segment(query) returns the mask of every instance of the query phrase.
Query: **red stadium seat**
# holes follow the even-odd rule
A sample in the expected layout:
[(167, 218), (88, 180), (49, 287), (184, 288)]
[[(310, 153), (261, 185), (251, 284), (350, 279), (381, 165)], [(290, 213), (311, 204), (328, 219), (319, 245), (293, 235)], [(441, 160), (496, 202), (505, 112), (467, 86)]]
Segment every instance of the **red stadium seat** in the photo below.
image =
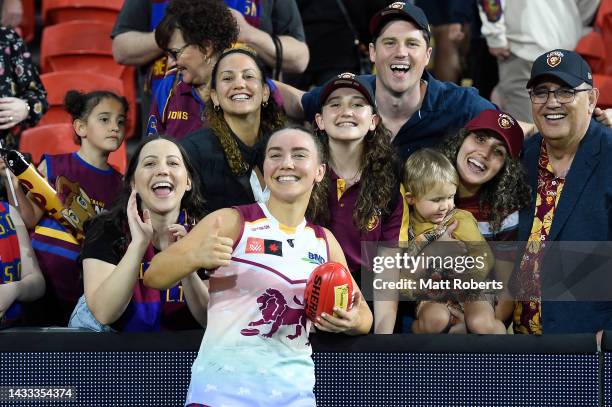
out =
[(23, 12), (23, 16), (21, 24), (16, 28), (16, 30), (25, 42), (29, 43), (34, 39), (35, 31), (35, 9), (34, 0), (22, 0)]
[(599, 98), (597, 104), (597, 106), (603, 109), (612, 108), (612, 75), (598, 75), (593, 75), (594, 86), (598, 88), (600, 92)]
[(73, 21), (47, 27), (43, 30), (40, 55), (41, 69), (43, 73), (59, 71), (72, 70), (100, 73), (122, 79), (124, 86), (124, 93), (130, 104), (130, 109), (128, 121), (127, 136), (131, 138), (136, 120), (136, 97), (134, 75), (134, 68), (117, 64), (113, 58), (112, 51), (112, 42), (110, 36), (112, 24), (104, 22), (88, 21)]
[[(43, 154), (59, 154), (78, 151), (79, 147), (74, 141), (74, 130), (72, 124), (62, 123), (34, 127), (24, 131), (21, 135), (19, 148), (21, 152), (31, 153), (34, 164), (38, 165)], [(118, 150), (110, 154), (109, 159), (110, 164), (123, 174), (127, 165), (127, 161), (125, 141)]]
[(43, 30), (41, 44), (41, 68), (43, 72), (47, 72), (63, 70), (73, 70), (96, 71), (120, 78), (125, 67), (115, 63), (112, 57), (112, 44), (110, 36), (113, 24), (104, 22), (93, 22), (73, 21), (47, 27)]
[(107, 22), (113, 24), (123, 4), (123, 0), (42, 0), (42, 20), (44, 25), (51, 25), (69, 21), (79, 20), (100, 21)]
[(587, 62), (590, 66), (594, 73), (605, 73), (606, 57), (606, 51), (604, 45), (602, 34), (598, 32), (592, 31), (584, 37), (582, 37), (576, 47), (576, 52), (580, 54)]
[(97, 90), (108, 90), (120, 95), (124, 96), (123, 83), (120, 79), (99, 73), (92, 72), (70, 71), (59, 71), (40, 75), (40, 78), (47, 92), (47, 100), (49, 104), (49, 109), (38, 124), (41, 125), (59, 123), (72, 123), (70, 115), (63, 108), (65, 94), (70, 90), (78, 90), (84, 92), (89, 92)]
[(596, 17), (595, 26), (602, 34), (604, 44), (606, 51), (606, 61), (604, 70), (606, 75), (612, 75), (612, 0), (602, 0), (599, 7)]
[(602, 32), (606, 27), (612, 25), (612, 0), (601, 0), (596, 16), (595, 22), (595, 26), (599, 28)]

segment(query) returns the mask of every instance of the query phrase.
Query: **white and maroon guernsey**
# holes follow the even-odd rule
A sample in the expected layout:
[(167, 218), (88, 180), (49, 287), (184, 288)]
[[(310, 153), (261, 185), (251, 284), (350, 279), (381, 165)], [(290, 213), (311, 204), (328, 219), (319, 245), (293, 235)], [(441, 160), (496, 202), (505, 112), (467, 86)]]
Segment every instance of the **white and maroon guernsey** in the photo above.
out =
[(307, 279), (315, 267), (329, 260), (328, 246), (323, 228), (304, 221), (297, 227), (291, 228), (281, 224), (271, 215), (264, 204), (254, 204), (236, 207), (243, 219), (243, 228), (234, 248), (231, 265), (215, 270), (210, 279), (210, 300), (208, 310), (208, 323), (198, 355), (192, 367), (192, 375), (186, 403), (199, 403), (215, 407), (260, 406), (316, 406), (313, 391), (315, 382), (314, 369), (308, 337), (311, 323), (306, 317), (304, 306), (304, 292)]

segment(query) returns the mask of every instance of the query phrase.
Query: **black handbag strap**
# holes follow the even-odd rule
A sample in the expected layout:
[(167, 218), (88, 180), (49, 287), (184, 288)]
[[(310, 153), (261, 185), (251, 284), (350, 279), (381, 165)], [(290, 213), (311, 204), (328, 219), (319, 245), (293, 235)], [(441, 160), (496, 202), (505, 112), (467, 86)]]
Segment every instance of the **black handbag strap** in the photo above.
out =
[(359, 36), (358, 32), (353, 24), (349, 14), (342, 0), (336, 0), (336, 2), (342, 13), (348, 26), (352, 33), (354, 37), (354, 44), (357, 49), (359, 45)]
[[(275, 48), (275, 64), (273, 70), (273, 79), (279, 81), (281, 80), (282, 67), (283, 55), (283, 46), (281, 41), (276, 32), (273, 29), (273, 33), (270, 34)], [(276, 0), (272, 0), (271, 10), (275, 11)], [(273, 21), (275, 17), (273, 14), (272, 19), (273, 17)]]

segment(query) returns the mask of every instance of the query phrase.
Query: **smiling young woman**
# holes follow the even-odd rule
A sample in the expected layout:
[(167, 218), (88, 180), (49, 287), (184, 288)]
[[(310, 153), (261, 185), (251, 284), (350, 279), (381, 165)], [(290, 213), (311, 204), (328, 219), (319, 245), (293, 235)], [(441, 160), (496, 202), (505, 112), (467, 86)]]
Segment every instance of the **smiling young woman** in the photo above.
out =
[[(275, 405), (316, 406), (313, 391), (315, 380), (309, 337), (311, 323), (306, 317), (304, 306), (304, 292), (307, 280), (317, 264), (303, 260), (304, 253), (310, 253), (324, 261), (335, 261), (347, 265), (341, 247), (329, 231), (306, 220), (305, 215), (312, 202), (312, 197), (325, 173), (324, 154), (321, 144), (313, 134), (301, 128), (286, 128), (273, 133), (265, 147), (264, 177), (270, 190), (268, 203), (257, 203), (219, 210), (207, 216), (185, 237), (155, 257), (145, 277), (145, 284), (159, 289), (167, 287), (201, 267), (211, 271), (208, 322), (199, 354), (194, 363), (186, 404), (248, 406), (269, 404), (270, 389), (276, 390)], [(368, 333), (372, 322), (372, 314), (357, 287), (353, 309), (337, 312), (338, 316), (323, 315), (315, 323), (317, 329), (354, 335)]]
[(149, 262), (156, 252), (164, 249), (187, 234), (188, 230), (203, 216), (202, 201), (198, 188), (197, 176), (179, 144), (170, 139), (159, 136), (144, 139), (136, 150), (127, 168), (122, 190), (110, 211), (104, 213), (93, 219), (87, 229), (82, 253), (84, 293), (71, 317), (69, 326), (101, 331), (152, 331), (180, 329), (193, 329), (205, 324), (205, 311), (208, 295), (205, 285), (195, 273), (185, 276), (180, 283), (164, 291), (154, 290), (144, 286), (143, 281)]
[[(511, 115), (495, 110), (484, 110), (467, 124), (459, 133), (446, 139), (440, 148), (443, 154), (454, 163), (459, 175), (459, 182), (456, 199), (456, 207), (470, 212), (476, 218), (481, 234), (489, 241), (504, 241), (513, 242), (518, 240), (518, 212), (530, 203), (530, 188), (527, 183), (525, 173), (519, 158), (522, 149), (524, 136), (519, 124)], [(494, 272), (497, 279), (508, 283), (517, 249), (512, 245), (494, 246), (496, 260)], [(506, 322), (514, 309), (514, 303), (510, 301), (499, 301), (496, 307), (496, 317), (500, 320)]]
[[(326, 191), (320, 209), (313, 214), (313, 220), (329, 228), (336, 235), (344, 250), (351, 273), (357, 282), (361, 282), (361, 269), (369, 270), (373, 253), (362, 252), (361, 241), (376, 242), (396, 242), (408, 240), (408, 210), (404, 204), (400, 186), (399, 167), (396, 156), (390, 142), (389, 132), (383, 125), (377, 113), (373, 91), (367, 82), (352, 73), (343, 73), (328, 81), (322, 89), (318, 112), (315, 117), (317, 132), (330, 156), (329, 168), (323, 181)], [(395, 321), (394, 314), (380, 307), (378, 302), (374, 302), (376, 317), (375, 333), (392, 333)]]
[(193, 133), (181, 141), (200, 177), (200, 188), (206, 200), (206, 208), (211, 211), (230, 206), (267, 201), (268, 193), (262, 174), (263, 147), (272, 132), (284, 125), (285, 119), (270, 93), (270, 89), (264, 75), (264, 64), (251, 49), (243, 48), (233, 48), (224, 52), (219, 58), (212, 71), (210, 97), (206, 103), (205, 114), (210, 127)]

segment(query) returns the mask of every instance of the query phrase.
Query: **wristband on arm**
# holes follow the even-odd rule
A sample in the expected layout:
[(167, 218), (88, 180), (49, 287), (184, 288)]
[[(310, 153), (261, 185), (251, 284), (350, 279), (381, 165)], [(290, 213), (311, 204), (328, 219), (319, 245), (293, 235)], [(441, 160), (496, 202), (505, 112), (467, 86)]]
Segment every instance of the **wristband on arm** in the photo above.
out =
[(273, 74), (273, 79), (279, 81), (280, 79), (281, 71), (283, 56), (283, 47), (279, 37), (275, 35), (271, 35), (275, 47), (275, 51), (276, 61), (275, 66)]

